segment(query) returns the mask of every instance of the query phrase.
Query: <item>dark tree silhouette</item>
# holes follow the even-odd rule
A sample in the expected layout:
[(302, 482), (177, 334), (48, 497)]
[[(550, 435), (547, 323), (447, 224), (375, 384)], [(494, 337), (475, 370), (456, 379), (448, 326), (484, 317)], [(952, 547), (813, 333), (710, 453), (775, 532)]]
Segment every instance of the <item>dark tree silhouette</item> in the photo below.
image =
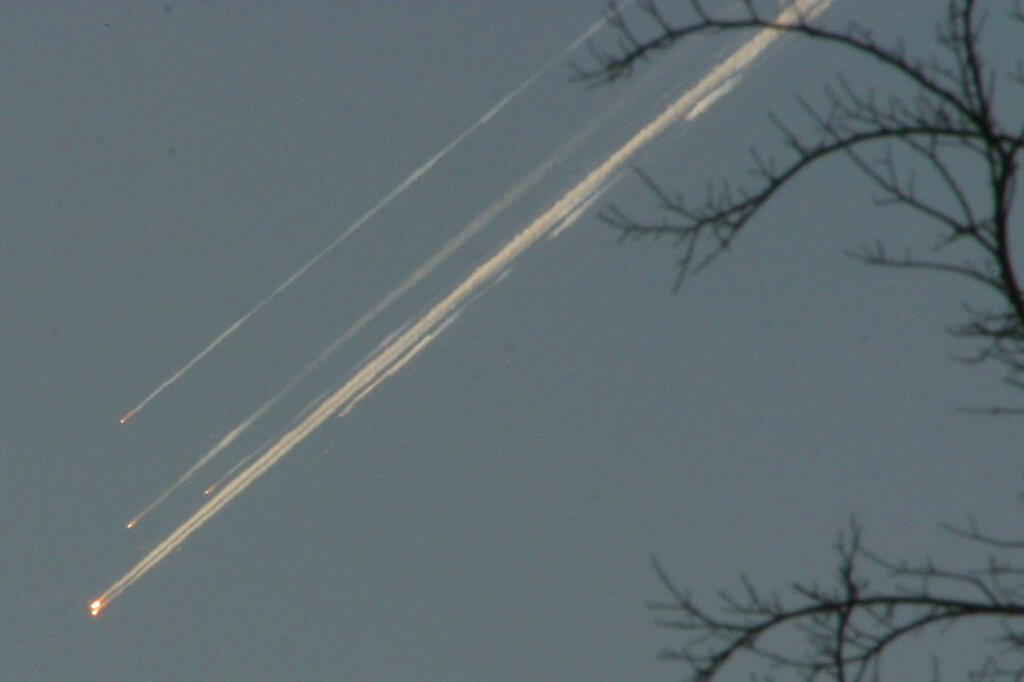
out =
[[(768, 159), (752, 150), (751, 184), (711, 183), (703, 200), (693, 203), (638, 171), (662, 211), (659, 219), (646, 223), (610, 206), (601, 216), (626, 239), (670, 237), (680, 251), (677, 285), (725, 252), (768, 202), (819, 161), (843, 156), (876, 187), (875, 202), (915, 213), (933, 243), (924, 253), (907, 248), (895, 253), (879, 240), (847, 251), (866, 264), (945, 273), (977, 282), (989, 294), (984, 305), (964, 304), (964, 320), (949, 331), (976, 344), (968, 362), (994, 362), (1004, 367), (1008, 384), (1024, 391), (1024, 300), (1011, 246), (1011, 229), (1021, 220), (1013, 205), (1024, 144), (1024, 71), (1018, 50), (1008, 68), (991, 66), (983, 51), (982, 28), (991, 16), (1024, 29), (1024, 0), (981, 3), (970, 0), (950, 0), (936, 34), (935, 55), (911, 56), (902, 44), (882, 44), (864, 27), (829, 28), (824, 20), (801, 18), (789, 24), (778, 23), (752, 1), (730, 3), (690, 0), (687, 19), (673, 19), (652, 0), (642, 4), (643, 17), (632, 22), (612, 8), (608, 16), (619, 38), (616, 50), (591, 47), (592, 66), (574, 65), (576, 80), (597, 85), (622, 79), (653, 53), (700, 35), (771, 29), (865, 60), (902, 80), (903, 87), (882, 95), (837, 76), (815, 100), (799, 100), (813, 132), (799, 133), (778, 118), (772, 118), (786, 150), (784, 159)], [(964, 527), (945, 527), (955, 538), (987, 550), (988, 562), (974, 568), (949, 567), (930, 560), (920, 564), (888, 560), (864, 548), (856, 522), (840, 537), (837, 581), (830, 587), (795, 583), (785, 595), (763, 593), (745, 579), (738, 593), (722, 592), (718, 609), (702, 606), (677, 586), (655, 558), (654, 567), (670, 598), (650, 606), (666, 615), (659, 623), (682, 633), (682, 643), (662, 656), (688, 664), (690, 680), (717, 679), (734, 659), (743, 658), (763, 675), (774, 673), (802, 679), (862, 680), (880, 678), (883, 656), (921, 633), (951, 636), (953, 624), (983, 621), (1001, 640), (980, 655), (972, 680), (1024, 679), (1024, 564), (1013, 560), (1024, 548), (1024, 540), (1002, 540), (982, 531), (972, 520)], [(994, 415), (1024, 410), (994, 407), (980, 410)], [(800, 635), (803, 645), (794, 646), (787, 633)]]
[[(637, 221), (613, 206), (602, 215), (625, 239), (671, 237), (681, 252), (677, 288), (688, 273), (702, 268), (726, 251), (765, 204), (818, 162), (843, 155), (878, 188), (877, 204), (901, 206), (920, 215), (933, 230), (934, 243), (926, 257), (905, 250), (893, 254), (880, 242), (861, 245), (847, 253), (872, 265), (939, 271), (973, 280), (997, 295), (987, 307), (965, 306), (966, 320), (950, 332), (980, 342), (972, 361), (994, 361), (1006, 366), (1009, 383), (1024, 390), (1024, 301), (1010, 246), (1014, 194), (1019, 181), (1018, 166), (1024, 147), (1024, 109), (1012, 111), (1015, 121), (1000, 120), (995, 107), (1000, 76), (1024, 94), (1024, 66), (1018, 59), (1010, 73), (1002, 74), (987, 65), (980, 50), (980, 32), (984, 19), (973, 0), (952, 0), (937, 33), (938, 56), (919, 58), (908, 55), (901, 45), (889, 47), (876, 42), (870, 30), (854, 25), (839, 31), (805, 20), (783, 25), (760, 13), (751, 0), (740, 3), (745, 10), (739, 17), (718, 16), (699, 0), (690, 3), (694, 20), (675, 25), (654, 2), (643, 3), (649, 26), (635, 27), (613, 9), (608, 15), (619, 36), (619, 51), (609, 52), (592, 47), (595, 69), (574, 66), (577, 80), (593, 84), (611, 82), (627, 76), (647, 56), (700, 34), (772, 28), (852, 54), (884, 67), (903, 78), (909, 93), (894, 92), (882, 97), (871, 89), (857, 89), (841, 76), (823, 88), (821, 102), (799, 101), (815, 132), (799, 135), (778, 118), (772, 118), (790, 154), (788, 160), (767, 160), (755, 150), (751, 151), (754, 185), (710, 184), (703, 202), (694, 203), (672, 194), (648, 176), (637, 171), (661, 206), (662, 218), (652, 223)], [(1006, 18), (1024, 25), (1024, 0), (1016, 0)], [(936, 192), (918, 192), (921, 177)], [(652, 29), (654, 36), (643, 40), (637, 36)]]

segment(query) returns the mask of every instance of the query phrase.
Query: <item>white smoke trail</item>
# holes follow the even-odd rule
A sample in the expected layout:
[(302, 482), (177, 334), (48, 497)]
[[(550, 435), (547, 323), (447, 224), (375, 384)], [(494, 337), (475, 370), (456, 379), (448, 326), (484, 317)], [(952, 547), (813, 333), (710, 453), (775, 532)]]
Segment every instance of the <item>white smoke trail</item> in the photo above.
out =
[(578, 219), (602, 196), (622, 179), (623, 174), (621, 171), (597, 188), (577, 206), (564, 216), (559, 219), (557, 227), (551, 230), (548, 236), (549, 239), (554, 239), (573, 226)]
[[(160, 494), (140, 511), (126, 524), (126, 528), (132, 529), (146, 516), (155, 509), (177, 489), (191, 479), (194, 474), (228, 446), (243, 433), (261, 416), (282, 398), (286, 391), (282, 389), (259, 409), (230, 431), (212, 448), (198, 460), (170, 486)], [(290, 388), (291, 384), (285, 388)]]
[[(489, 110), (423, 164), (313, 257), (292, 274), (270, 293), (215, 338), (197, 354), (158, 386), (119, 420), (123, 424), (179, 379), (243, 325), (255, 314), (287, 289), (317, 263), (332, 252), (428, 172), (467, 138), (492, 119), (543, 75), (592, 36), (606, 23), (606, 19), (601, 19), (593, 24), (558, 54), (530, 75)], [(620, 11), (636, 0), (627, 0), (618, 7)]]
[(687, 121), (693, 120), (700, 116), (716, 102), (730, 92), (739, 82), (741, 77), (740, 74), (736, 74), (724, 82), (708, 94), (691, 109), (686, 116)]
[[(542, 162), (501, 197), (478, 214), (432, 256), (415, 270), (373, 307), (353, 323), (346, 331), (255, 411), (230, 431), (171, 485), (134, 516), (125, 526), (132, 529), (180, 487), (186, 483), (203, 467), (230, 445), (299, 383), (313, 372), (329, 357), (360, 332), (382, 313), (434, 271), (471, 239), (489, 225), (503, 212), (542, 180), (566, 158), (592, 136), (600, 124), (592, 122)], [(608, 188), (607, 184), (579, 209), (576, 216), (566, 219), (559, 231), (571, 224), (586, 207)], [(405, 328), (393, 332), (378, 345), (385, 346)]]
[[(427, 347), (454, 313), (477, 292), (506, 269), (524, 252), (547, 234), (614, 176), (633, 155), (672, 125), (679, 122), (711, 92), (745, 68), (779, 37), (779, 32), (766, 27), (709, 72), (698, 84), (686, 92), (554, 203), (529, 225), (513, 237), (503, 248), (477, 268), (450, 293), (378, 354), (340, 388), (219, 491), (178, 528), (149, 552), (139, 563), (89, 605), (94, 616), (187, 539), (193, 533), (305, 439), (334, 413), (341, 409), (348, 410), (368, 394), (365, 388), (379, 385), (381, 378), (392, 375)], [(777, 17), (776, 22), (786, 23), (818, 14), (830, 5), (833, 0), (799, 0)]]

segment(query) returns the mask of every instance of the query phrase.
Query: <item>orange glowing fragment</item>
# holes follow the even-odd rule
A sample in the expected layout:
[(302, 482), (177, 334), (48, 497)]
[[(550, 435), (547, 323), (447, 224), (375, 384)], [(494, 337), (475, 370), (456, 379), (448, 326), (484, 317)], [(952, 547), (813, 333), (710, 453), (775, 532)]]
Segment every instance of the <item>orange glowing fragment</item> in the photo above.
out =
[(93, 601), (90, 605), (90, 611), (92, 616), (98, 616), (100, 612), (104, 605), (100, 599), (98, 599)]

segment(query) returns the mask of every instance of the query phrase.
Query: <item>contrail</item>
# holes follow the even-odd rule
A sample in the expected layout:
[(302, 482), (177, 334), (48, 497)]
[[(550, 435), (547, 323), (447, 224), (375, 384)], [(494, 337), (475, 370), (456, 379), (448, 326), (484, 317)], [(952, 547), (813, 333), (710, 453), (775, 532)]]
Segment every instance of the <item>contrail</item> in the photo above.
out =
[[(433, 255), (355, 322), (338, 338), (256, 410), (231, 430), (172, 484), (139, 512), (125, 526), (130, 530), (179, 488), (186, 483), (203, 467), (230, 445), (299, 383), (317, 369), (324, 361), (365, 328), (377, 317), (428, 276), (497, 217), (549, 174), (565, 158), (585, 142), (596, 130), (599, 124), (591, 123), (555, 151), (501, 197), (479, 213)], [(580, 209), (584, 209), (608, 187), (605, 186)], [(578, 215), (564, 221), (558, 232), (573, 222)], [(392, 340), (390, 336), (380, 343), (385, 346)], [(397, 336), (401, 329), (391, 333)]]
[(263, 444), (260, 448), (251, 452), (233, 465), (230, 469), (211, 484), (205, 489), (203, 494), (207, 496), (216, 490), (223, 482), (231, 477), (241, 468), (259, 454), (260, 450), (268, 444), (269, 442)]
[[(146, 516), (155, 509), (174, 492), (193, 477), (198, 471), (224, 450), (240, 436), (257, 420), (277, 403), (302, 379), (308, 374), (307, 370), (291, 380), (252, 414), (231, 430), (171, 485), (139, 512), (126, 524), (126, 528), (132, 529)], [(239, 468), (241, 464), (236, 464), (223, 476), (215, 483), (207, 488), (204, 494), (208, 494), (215, 488), (229, 475), (233, 473)], [(255, 452), (243, 458), (243, 462), (253, 458)], [(325, 357), (321, 356), (316, 364)], [(258, 450), (262, 448), (268, 443), (264, 443)], [(318, 399), (323, 397), (322, 393)]]
[[(232, 476), (247, 463), (264, 451), (270, 444), (280, 437), (276, 434), (270, 437), (265, 439), (260, 445), (236, 463), (226, 472), (204, 490), (203, 495), (209, 495), (223, 483)], [(315, 398), (292, 419), (285, 428), (289, 428), (294, 424), (305, 418), (314, 407), (318, 403), (329, 393), (336, 389), (330, 388), (321, 393)]]
[[(306, 417), (214, 495), (164, 540), (154, 547), (140, 562), (89, 605), (90, 613), (96, 615), (178, 546), (339, 410), (348, 410), (368, 394), (366, 387), (379, 385), (381, 379), (393, 374), (422, 352), (450, 320), (451, 316), (478, 291), (498, 276), (526, 251), (614, 176), (632, 156), (672, 125), (680, 121), (705, 97), (729, 78), (744, 69), (781, 35), (778, 31), (766, 27), (709, 72), (699, 83), (681, 96), (508, 242), (494, 255), (482, 264), (415, 323), (397, 337)], [(798, 0), (792, 6), (778, 15), (776, 21), (783, 24), (816, 15), (828, 7), (832, 0)]]
[[(581, 201), (578, 206), (573, 207), (571, 211), (558, 219), (557, 227), (551, 230), (547, 238), (554, 239), (568, 229), (572, 227), (579, 218), (602, 196), (619, 182), (623, 176), (623, 172), (621, 171), (595, 189), (592, 193)], [(687, 120), (691, 120), (688, 116)]]
[[(119, 420), (122, 425), (167, 388), (173, 384), (243, 325), (251, 317), (288, 288), (317, 263), (333, 251), (423, 176), (471, 135), (497, 115), (512, 101), (525, 91), (540, 77), (596, 33), (608, 20), (602, 19), (593, 24), (561, 52), (530, 75), (489, 110), (441, 149), (392, 190), (318, 253), (285, 280), (280, 285), (216, 337), (195, 356), (163, 382)], [(636, 0), (628, 0), (617, 7), (620, 11)]]
[(737, 74), (725, 81), (711, 92), (709, 93), (688, 112), (685, 119), (689, 121), (697, 118), (713, 105), (713, 104), (726, 95), (738, 84), (741, 78), (740, 74)]
[[(282, 390), (265, 403), (262, 407), (224, 436), (219, 442), (197, 461), (176, 481), (139, 512), (126, 524), (126, 528), (132, 529), (147, 515), (162, 503), (169, 496), (182, 485), (188, 481), (196, 472), (227, 447), (253, 423), (282, 397), (286, 391)], [(290, 388), (292, 382), (285, 388)]]

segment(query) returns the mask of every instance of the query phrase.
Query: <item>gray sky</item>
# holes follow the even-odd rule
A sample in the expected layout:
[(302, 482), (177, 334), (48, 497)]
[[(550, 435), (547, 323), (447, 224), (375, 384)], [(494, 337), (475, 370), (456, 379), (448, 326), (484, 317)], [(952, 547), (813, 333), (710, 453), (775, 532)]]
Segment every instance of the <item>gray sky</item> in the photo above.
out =
[[(943, 335), (970, 289), (944, 279), (867, 269), (841, 255), (841, 248), (905, 226), (905, 217), (872, 209), (869, 189), (840, 163), (823, 166), (771, 204), (726, 257), (671, 296), (674, 256), (666, 245), (621, 245), (592, 214), (521, 257), (508, 277), (474, 302), (431, 346), (342, 419), (331, 419), (94, 620), (86, 606), (198, 507), (203, 489), (350, 372), (389, 333), (425, 311), (739, 42), (712, 39), (649, 62), (629, 82), (594, 90), (567, 83), (564, 60), (123, 427), (118, 418), (599, 17), (603, 2), (548, 3), (154, 3), (5, 4), (0, 11), (0, 141), (0, 538), (0, 680), (345, 679), (674, 679), (681, 672), (653, 657), (672, 637), (653, 627), (644, 603), (661, 596), (647, 559), (655, 551), (680, 583), (709, 594), (747, 572), (767, 587), (831, 575), (833, 536), (855, 512), (879, 550), (913, 558), (948, 546), (935, 524), (974, 515), (1010, 529), (1020, 485), (1018, 422), (960, 415), (956, 407), (1008, 400), (997, 373), (952, 363), (948, 356), (969, 350)], [(769, 132), (765, 111), (794, 112), (793, 98), (837, 72), (864, 73), (846, 56), (790, 42), (774, 50), (705, 116), (667, 134), (636, 161), (668, 183), (691, 191), (744, 167), (746, 148)], [(130, 532), (123, 525), (481, 211), (554, 155), (557, 164), (487, 228), (322, 365), (229, 449)], [(824, 19), (840, 26), (851, 19), (905, 34), (913, 46), (929, 39), (941, 3), (837, 0)], [(601, 199), (638, 209), (648, 200), (628, 177)]]

